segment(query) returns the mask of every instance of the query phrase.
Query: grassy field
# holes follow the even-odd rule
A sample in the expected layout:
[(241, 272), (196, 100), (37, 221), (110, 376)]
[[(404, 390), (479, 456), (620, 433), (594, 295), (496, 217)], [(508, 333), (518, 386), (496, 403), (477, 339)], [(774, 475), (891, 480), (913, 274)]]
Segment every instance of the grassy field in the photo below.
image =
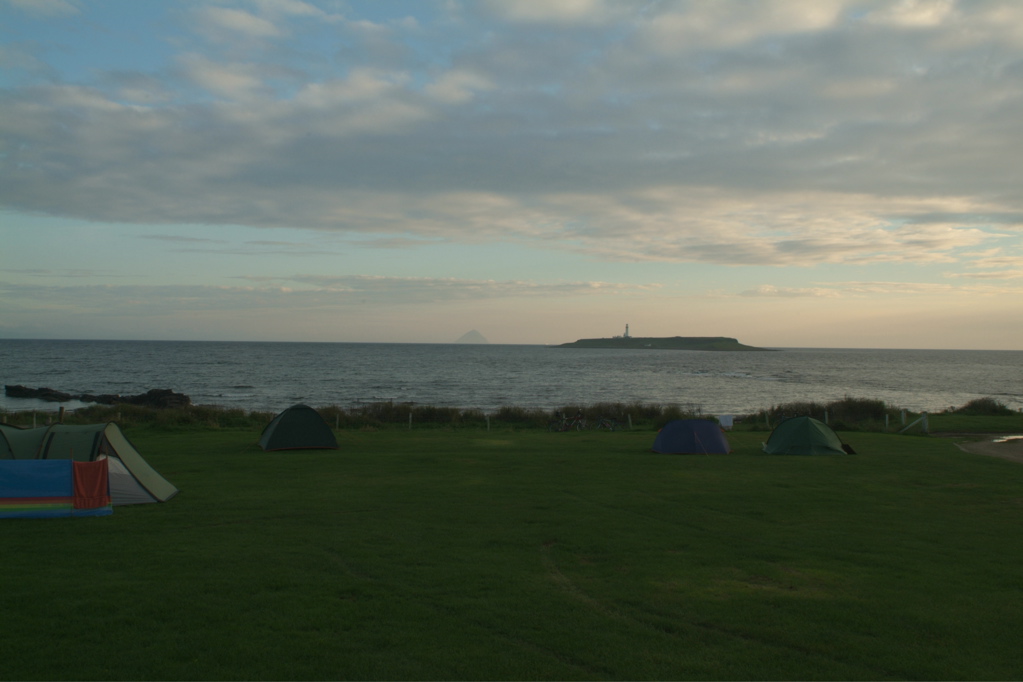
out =
[(0, 679), (1018, 679), (1023, 668), (1023, 465), (960, 452), (950, 439), (865, 433), (843, 434), (860, 455), (823, 457), (765, 456), (758, 451), (766, 433), (732, 433), (733, 454), (721, 456), (652, 454), (653, 432), (555, 433), (504, 430), (338, 431), (340, 451), (263, 452), (255, 446), (259, 430), (126, 428), (126, 432), (149, 461), (183, 491), (167, 504), (117, 508), (108, 518), (4, 522), (0, 527), (4, 550)]

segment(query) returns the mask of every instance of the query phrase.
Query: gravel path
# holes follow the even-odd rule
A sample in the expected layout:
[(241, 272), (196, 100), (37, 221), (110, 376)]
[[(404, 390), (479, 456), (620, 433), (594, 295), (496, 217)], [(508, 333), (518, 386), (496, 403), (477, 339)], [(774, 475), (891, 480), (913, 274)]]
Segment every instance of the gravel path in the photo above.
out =
[(997, 457), (1023, 463), (1023, 435), (1018, 436), (1001, 436), (992, 440), (957, 443), (958, 447), (966, 452)]

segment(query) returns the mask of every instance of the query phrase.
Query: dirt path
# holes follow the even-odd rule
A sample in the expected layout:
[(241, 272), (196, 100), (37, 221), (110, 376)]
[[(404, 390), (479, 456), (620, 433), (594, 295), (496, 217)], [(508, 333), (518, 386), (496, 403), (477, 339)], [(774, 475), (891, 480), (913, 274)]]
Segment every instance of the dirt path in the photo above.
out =
[(958, 448), (970, 453), (997, 457), (1017, 462), (1023, 463), (1023, 435), (992, 440), (957, 443)]

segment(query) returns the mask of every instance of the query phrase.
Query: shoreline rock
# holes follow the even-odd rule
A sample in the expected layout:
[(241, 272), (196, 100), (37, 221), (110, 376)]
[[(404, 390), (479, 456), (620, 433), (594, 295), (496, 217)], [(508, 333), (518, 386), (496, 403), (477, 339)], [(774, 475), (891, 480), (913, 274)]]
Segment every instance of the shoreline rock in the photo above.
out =
[(6, 397), (37, 399), (49, 402), (68, 402), (74, 400), (85, 402), (109, 405), (120, 404), (129, 404), (161, 409), (186, 407), (192, 404), (189, 396), (175, 392), (170, 389), (152, 389), (143, 394), (131, 396), (123, 396), (115, 394), (81, 394), (75, 395), (46, 387), (36, 388), (31, 388), (20, 385), (5, 385), (5, 393)]

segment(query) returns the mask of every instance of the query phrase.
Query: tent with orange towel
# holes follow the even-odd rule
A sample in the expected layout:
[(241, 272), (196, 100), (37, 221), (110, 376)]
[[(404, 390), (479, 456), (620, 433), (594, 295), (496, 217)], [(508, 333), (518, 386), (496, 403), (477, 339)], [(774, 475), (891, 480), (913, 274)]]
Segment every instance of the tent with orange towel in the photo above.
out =
[(80, 516), (104, 516), (112, 513), (112, 503), (109, 486), (108, 465), (107, 458), (91, 462), (78, 462), (71, 460), (0, 460), (0, 518), (46, 518)]
[[(76, 425), (55, 424), (48, 426), (26, 429), (0, 423), (0, 464), (8, 465), (8, 481), (18, 471), (30, 472), (33, 468), (27, 464), (33, 461), (64, 461), (78, 463), (93, 463), (104, 462), (109, 493), (113, 506), (162, 502), (166, 501), (178, 493), (178, 489), (151, 466), (127, 439), (115, 423)], [(60, 467), (59, 462), (50, 468), (56, 472)], [(71, 480), (84, 480), (84, 473)], [(51, 496), (63, 498), (73, 494)], [(46, 467), (37, 469), (42, 472)]]

